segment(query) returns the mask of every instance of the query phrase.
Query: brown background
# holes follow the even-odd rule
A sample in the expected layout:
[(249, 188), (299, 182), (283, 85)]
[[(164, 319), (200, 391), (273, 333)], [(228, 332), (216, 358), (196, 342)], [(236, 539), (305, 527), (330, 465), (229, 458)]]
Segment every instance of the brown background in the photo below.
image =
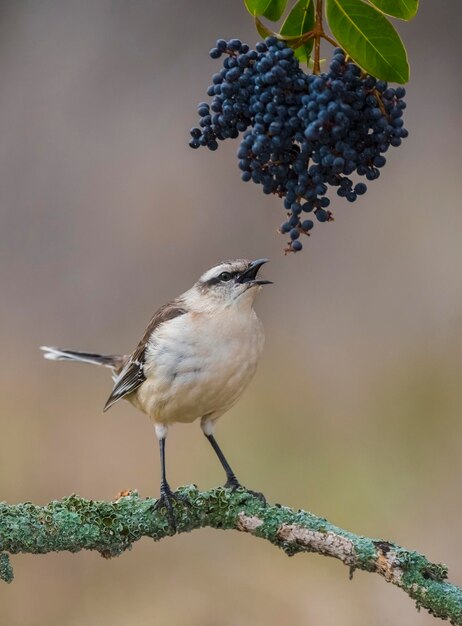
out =
[[(462, 585), (461, 396), (462, 334), (461, 159), (460, 0), (426, 1), (413, 23), (397, 25), (408, 46), (412, 67), (405, 121), (411, 136), (391, 157), (381, 177), (355, 205), (334, 200), (336, 222), (317, 226), (302, 254), (283, 257), (284, 239), (274, 233), (284, 216), (278, 200), (264, 196), (257, 186), (240, 182), (235, 159), (236, 142), (225, 142), (216, 154), (187, 148), (188, 132), (216, 65), (207, 54), (218, 35), (256, 42), (254, 27), (240, 2), (126, 0), (108, 1), (11, 0), (0, 3), (0, 319), (2, 358), (0, 405), (0, 499), (41, 503), (73, 493), (108, 500), (123, 488), (137, 488), (143, 496), (157, 494), (159, 478), (157, 446), (149, 421), (124, 402), (103, 416), (100, 411), (111, 387), (107, 371), (89, 367), (45, 362), (37, 349), (42, 344), (124, 353), (133, 348), (154, 309), (192, 284), (200, 273), (223, 257), (271, 257), (265, 274), (276, 282), (259, 298), (258, 309), (267, 331), (267, 345), (257, 377), (240, 403), (220, 423), (217, 436), (243, 483), (264, 492), (270, 500), (308, 509), (351, 531), (396, 541), (449, 565), (452, 580)], [(350, 583), (346, 567), (314, 555), (288, 559), (268, 544), (236, 533), (205, 530), (156, 543), (144, 539), (122, 557), (107, 562), (95, 554), (14, 556), (15, 583), (0, 586), (0, 622), (8, 626), (167, 625), (187, 626), (334, 625), (415, 626), (435, 623), (426, 613), (418, 614), (409, 598), (377, 577), (358, 572)], [(171, 485), (193, 482), (206, 489), (223, 481), (222, 470), (196, 425), (174, 427), (167, 445)]]

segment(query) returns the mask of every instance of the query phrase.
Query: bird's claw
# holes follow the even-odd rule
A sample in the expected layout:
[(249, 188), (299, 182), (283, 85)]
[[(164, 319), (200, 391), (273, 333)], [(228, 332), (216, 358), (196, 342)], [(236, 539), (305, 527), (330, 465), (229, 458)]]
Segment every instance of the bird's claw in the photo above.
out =
[(186, 506), (191, 505), (184, 494), (173, 492), (168, 484), (164, 485), (161, 485), (160, 493), (160, 497), (153, 506), (153, 510), (160, 510), (165, 507), (167, 516), (172, 535), (176, 533), (177, 529), (174, 513), (174, 507), (173, 503), (180, 503)]
[(261, 503), (266, 507), (267, 503), (265, 496), (260, 492), (254, 491), (243, 486), (235, 477), (230, 477), (227, 481), (224, 486), (234, 491), (238, 489), (243, 489), (245, 492), (261, 501)]

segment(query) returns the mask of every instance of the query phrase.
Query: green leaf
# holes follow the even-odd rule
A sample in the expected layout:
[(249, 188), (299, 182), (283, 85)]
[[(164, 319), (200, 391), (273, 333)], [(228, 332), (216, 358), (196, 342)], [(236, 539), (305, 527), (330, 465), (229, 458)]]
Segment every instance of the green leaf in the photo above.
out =
[(256, 28), (260, 35), (264, 38), (269, 37), (273, 37), (281, 41), (283, 41), (289, 46), (295, 49), (295, 48), (299, 47), (308, 42), (311, 37), (310, 33), (299, 35), (292, 36), (286, 35), (273, 31), (268, 27), (257, 17), (254, 18)]
[(281, 17), (285, 9), (288, 0), (271, 0), (267, 8), (263, 14), (269, 20), (274, 22), (278, 21)]
[(310, 52), (307, 52), (306, 48), (305, 46), (301, 46), (299, 47), (294, 49), (294, 53), (295, 55), (299, 61), (299, 63), (303, 63), (308, 65), (309, 67), (310, 56)]
[(263, 15), (268, 8), (272, 0), (244, 0), (245, 5), (250, 14), (254, 16), (259, 15)]
[(314, 26), (314, 5), (313, 0), (299, 0), (292, 9), (281, 27), (280, 34), (294, 36), (299, 36), (312, 30)]
[(369, 2), (382, 12), (388, 15), (404, 20), (410, 20), (416, 15), (418, 8), (419, 0), (369, 0)]
[(271, 36), (276, 36), (278, 35), (264, 25), (258, 18), (259, 17), (255, 17), (255, 25), (258, 32), (263, 39), (264, 39)]
[(355, 62), (367, 72), (377, 78), (398, 83), (406, 83), (409, 79), (409, 67), (405, 48), (397, 32), (384, 15), (362, 0), (326, 0), (326, 14), (330, 29), (340, 45)]
[[(295, 5), (289, 14), (281, 27), (280, 34), (288, 36), (300, 36), (312, 30), (314, 26), (314, 0), (299, 0)], [(299, 46), (295, 48), (295, 53), (298, 59), (302, 62), (308, 62), (313, 46), (313, 39), (311, 39)]]

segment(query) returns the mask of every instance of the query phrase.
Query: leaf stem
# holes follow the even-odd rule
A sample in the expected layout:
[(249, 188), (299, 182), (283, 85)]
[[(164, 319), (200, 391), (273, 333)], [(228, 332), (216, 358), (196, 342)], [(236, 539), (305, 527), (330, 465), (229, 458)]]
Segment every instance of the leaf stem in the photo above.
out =
[(337, 41), (336, 41), (328, 35), (323, 31), (321, 34), (321, 37), (327, 41), (333, 46), (335, 47), (339, 47), (339, 45)]

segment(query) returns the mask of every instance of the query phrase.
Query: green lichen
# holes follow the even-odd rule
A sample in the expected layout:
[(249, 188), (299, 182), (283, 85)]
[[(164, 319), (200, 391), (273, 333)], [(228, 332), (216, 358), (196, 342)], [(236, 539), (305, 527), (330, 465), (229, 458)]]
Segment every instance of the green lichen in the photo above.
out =
[[(280, 532), (282, 525), (293, 525), (323, 534), (329, 534), (349, 540), (353, 549), (348, 559), (344, 559), (351, 570), (381, 571), (377, 564), (379, 559), (393, 556), (393, 567), (399, 568), (398, 576), (389, 578), (415, 600), (418, 607), (424, 607), (436, 616), (450, 620), (454, 624), (462, 625), (462, 590), (447, 582), (447, 566), (430, 563), (422, 554), (409, 551), (389, 542), (359, 536), (334, 526), (324, 519), (302, 510), (297, 511), (280, 505), (265, 505), (262, 499), (242, 488), (233, 491), (222, 487), (205, 492), (199, 491), (195, 485), (180, 488), (176, 493), (174, 512), (178, 533), (189, 532), (197, 528), (208, 527), (219, 529), (241, 529), (239, 517), (243, 514), (249, 518), (257, 518), (258, 523), (247, 531), (274, 544), (290, 555), (315, 550), (311, 545), (285, 540)], [(148, 498), (144, 499), (135, 491), (113, 502), (87, 500), (75, 494), (41, 507), (28, 502), (15, 505), (0, 503), (0, 579), (11, 583), (13, 576), (7, 553), (45, 553), (53, 551), (65, 551), (76, 552), (83, 549), (97, 551), (106, 558), (113, 557), (132, 547), (133, 543), (145, 536), (157, 541), (172, 534), (166, 509), (155, 507), (157, 500)]]
[(11, 583), (14, 577), (13, 570), (10, 563), (8, 555), (3, 552), (0, 556), (0, 580), (3, 580), (4, 582)]

